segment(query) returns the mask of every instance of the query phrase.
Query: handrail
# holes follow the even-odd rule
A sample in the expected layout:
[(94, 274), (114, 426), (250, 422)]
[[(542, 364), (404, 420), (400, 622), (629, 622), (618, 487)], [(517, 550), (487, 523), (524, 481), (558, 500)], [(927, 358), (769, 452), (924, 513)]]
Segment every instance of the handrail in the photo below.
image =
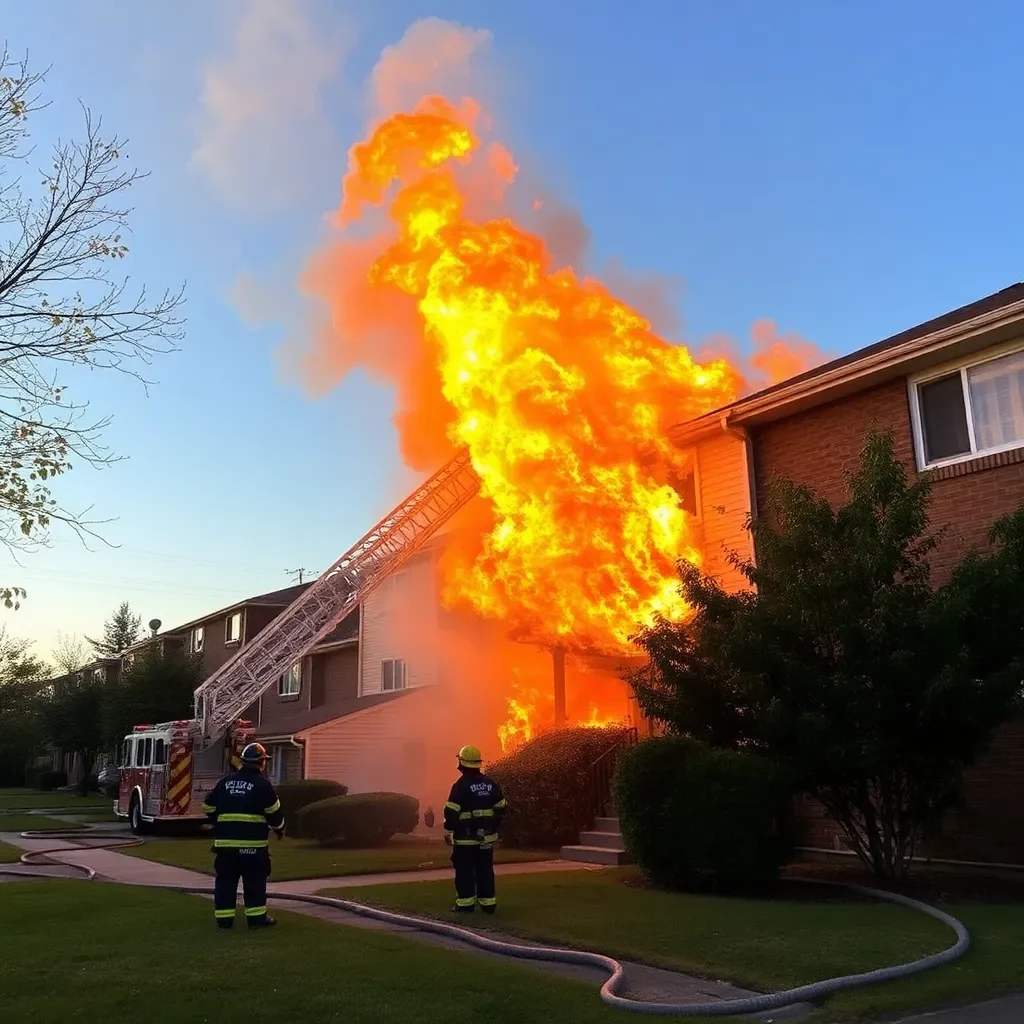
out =
[(612, 787), (618, 756), (623, 749), (633, 746), (638, 742), (638, 732), (636, 727), (628, 727), (621, 738), (617, 740), (588, 767), (585, 787), (585, 794), (587, 815), (592, 819), (603, 816), (612, 797)]

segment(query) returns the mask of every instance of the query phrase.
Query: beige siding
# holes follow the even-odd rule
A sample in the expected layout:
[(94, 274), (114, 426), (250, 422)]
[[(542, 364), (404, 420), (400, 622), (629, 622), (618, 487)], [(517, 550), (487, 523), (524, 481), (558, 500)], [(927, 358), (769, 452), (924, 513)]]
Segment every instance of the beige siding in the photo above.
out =
[(702, 442), (698, 447), (698, 467), (705, 570), (720, 579), (725, 588), (736, 589), (747, 586), (745, 579), (727, 561), (728, 552), (734, 551), (744, 558), (749, 557), (751, 549), (750, 537), (746, 524), (750, 511), (747, 447), (742, 439), (730, 433), (724, 433)]
[(383, 583), (364, 601), (360, 650), (360, 694), (367, 695), (381, 693), (381, 663), (386, 659), (405, 659), (407, 674), (406, 683), (409, 688), (435, 684), (438, 678), (437, 640), (439, 606), (436, 594), (435, 575), (435, 556), (431, 550), (412, 559)]
[(305, 744), (305, 770), (307, 778), (329, 779), (344, 783), (352, 793), (382, 791), (402, 792), (417, 797), (424, 812), (430, 805), (437, 811), (442, 808), (455, 775), (455, 753), (464, 740), (457, 732), (457, 723), (450, 723), (445, 702), (438, 700), (439, 692), (435, 691), (409, 693), (393, 700), (311, 729), (298, 736)]

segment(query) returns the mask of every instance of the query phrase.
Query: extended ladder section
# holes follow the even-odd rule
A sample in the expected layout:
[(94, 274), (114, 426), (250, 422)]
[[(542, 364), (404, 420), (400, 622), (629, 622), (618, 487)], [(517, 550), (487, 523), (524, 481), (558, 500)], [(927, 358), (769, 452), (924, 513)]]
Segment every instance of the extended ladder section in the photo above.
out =
[(274, 681), (305, 656), (400, 565), (420, 548), (447, 520), (477, 493), (480, 481), (471, 465), (469, 452), (464, 449), (357, 542), (255, 638), (198, 687), (194, 695), (196, 724), (203, 744), (215, 741)]

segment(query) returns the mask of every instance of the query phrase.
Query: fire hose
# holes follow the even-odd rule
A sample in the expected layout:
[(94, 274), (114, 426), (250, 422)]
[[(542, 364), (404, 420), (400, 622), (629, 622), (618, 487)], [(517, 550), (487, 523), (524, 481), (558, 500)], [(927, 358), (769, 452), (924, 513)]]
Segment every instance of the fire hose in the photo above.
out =
[[(841, 887), (864, 896), (905, 906), (927, 915), (950, 927), (957, 937), (954, 944), (941, 951), (907, 963), (825, 980), (778, 992), (702, 1003), (665, 1003), (636, 1000), (618, 994), (625, 980), (624, 965), (612, 957), (588, 951), (521, 944), (492, 938), (466, 928), (434, 920), (402, 914), (339, 898), (277, 891), (268, 893), (269, 899), (323, 906), (396, 926), (449, 937), (478, 949), (516, 959), (590, 967), (605, 971), (609, 976), (600, 989), (601, 1002), (616, 1009), (650, 1015), (686, 1017), (709, 1016), (744, 1016), (815, 1001), (838, 992), (911, 976), (958, 959), (970, 948), (970, 933), (960, 921), (935, 907), (903, 895), (843, 882)], [(22, 838), (79, 842), (79, 849), (117, 849), (143, 845), (146, 840), (106, 835), (101, 830), (86, 826), (74, 829), (28, 831), (20, 833)], [(23, 866), (38, 866), (38, 859), (70, 851), (67, 846), (25, 852), (20, 859)], [(213, 887), (132, 883), (189, 894), (213, 896)], [(96, 870), (82, 865), (61, 864), (83, 873), (86, 880), (98, 878)], [(7, 873), (37, 877), (54, 877), (48, 873), (12, 870)], [(807, 884), (836, 885), (818, 880), (798, 879)], [(91, 833), (88, 845), (81, 843), (84, 835)], [(98, 838), (103, 845), (91, 845)]]

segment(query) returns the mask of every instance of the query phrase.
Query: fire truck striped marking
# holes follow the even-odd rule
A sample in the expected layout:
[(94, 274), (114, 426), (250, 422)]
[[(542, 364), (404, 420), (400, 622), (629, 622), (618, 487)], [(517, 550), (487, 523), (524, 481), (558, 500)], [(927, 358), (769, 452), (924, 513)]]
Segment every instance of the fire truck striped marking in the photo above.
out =
[(171, 750), (171, 765), (168, 783), (167, 801), (169, 812), (177, 814), (183, 814), (187, 812), (191, 799), (191, 786), (192, 752), (186, 745), (179, 745)]

